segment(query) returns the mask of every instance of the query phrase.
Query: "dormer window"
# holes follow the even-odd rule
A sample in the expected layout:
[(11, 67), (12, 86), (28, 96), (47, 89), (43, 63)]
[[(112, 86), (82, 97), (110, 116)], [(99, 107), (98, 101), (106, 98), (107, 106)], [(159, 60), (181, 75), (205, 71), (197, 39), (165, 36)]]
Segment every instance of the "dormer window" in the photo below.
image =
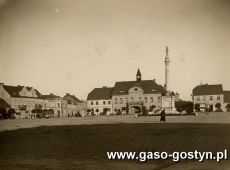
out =
[(123, 93), (125, 91), (121, 90), (120, 93)]

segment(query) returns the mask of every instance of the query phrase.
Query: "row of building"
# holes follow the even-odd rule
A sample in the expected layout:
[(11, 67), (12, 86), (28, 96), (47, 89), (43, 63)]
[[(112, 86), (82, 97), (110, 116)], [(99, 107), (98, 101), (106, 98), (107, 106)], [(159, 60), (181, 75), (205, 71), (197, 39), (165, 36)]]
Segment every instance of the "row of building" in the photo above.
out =
[[(16, 109), (15, 110), (21, 118), (33, 118), (33, 109), (53, 110), (54, 117), (61, 117), (76, 116), (77, 113), (83, 116), (87, 114), (92, 115), (131, 114), (138, 112), (143, 112), (143, 108), (148, 111), (154, 108), (165, 109), (171, 112), (175, 112), (175, 102), (179, 100), (179, 93), (170, 93), (171, 102), (167, 103), (167, 100), (165, 100), (166, 92), (165, 88), (154, 80), (142, 80), (139, 68), (136, 77), (136, 81), (124, 81), (115, 83), (114, 87), (105, 87), (93, 89), (88, 95), (87, 102), (83, 102), (73, 95), (68, 93), (63, 97), (52, 94), (47, 95), (43, 95), (36, 89), (32, 87), (20, 86), (10, 86), (0, 83), (0, 107)], [(205, 84), (201, 84), (192, 89), (192, 97), (194, 105), (194, 109), (198, 106), (201, 111), (207, 110), (210, 111), (214, 111), (218, 109), (217, 106), (218, 103), (222, 111), (229, 111), (228, 105), (230, 105), (230, 91), (223, 90), (222, 84), (213, 85)]]
[(34, 87), (18, 86), (11, 86), (0, 83), (0, 106), (2, 106), (7, 109), (11, 108), (15, 109), (16, 113), (17, 116), (21, 118), (31, 118), (37, 115), (33, 114), (34, 109), (51, 110), (53, 113), (53, 117), (61, 117), (76, 116), (74, 115), (79, 114), (83, 115), (85, 113), (86, 109), (86, 103), (80, 100), (76, 97), (75, 96), (68, 93), (63, 97), (58, 96), (51, 93), (52, 94), (46, 95), (42, 95), (38, 90), (33, 88)]
[[(146, 111), (165, 109), (166, 113), (177, 113), (175, 102), (179, 100), (179, 94), (174, 92), (170, 89), (169, 72), (170, 71), (169, 67), (170, 61), (168, 53), (169, 51), (167, 46), (166, 49), (166, 53), (164, 62), (165, 64), (165, 83), (163, 87), (154, 80), (142, 80), (142, 75), (138, 68), (135, 81), (124, 81), (116, 82), (113, 87), (94, 88), (88, 95), (87, 102), (83, 102), (73, 95), (67, 94), (63, 97), (57, 96), (53, 94), (43, 95), (37, 90), (32, 87), (20, 86), (10, 86), (0, 83), (0, 107), (6, 107), (15, 109), (20, 116), (24, 118), (29, 118), (33, 116), (34, 109), (52, 110), (55, 117), (61, 117), (74, 116), (77, 114), (83, 116), (87, 114), (90, 115), (98, 115), (125, 114), (142, 113)], [(222, 85), (212, 85), (204, 84), (195, 87), (192, 93), (192, 97), (194, 105), (194, 109), (198, 107), (201, 110), (215, 111), (217, 109), (225, 111), (230, 110), (226, 107), (230, 105), (230, 91), (224, 91)]]
[[(87, 104), (88, 112), (93, 113), (97, 115), (104, 114), (117, 114), (118, 111), (122, 114), (132, 114), (137, 110), (141, 111), (144, 105), (146, 110), (151, 110), (151, 107), (157, 109), (157, 108), (164, 109), (168, 110), (169, 113), (175, 113), (175, 102), (179, 100), (179, 94), (177, 93), (170, 94), (171, 98), (173, 102), (168, 102), (173, 105), (168, 105), (164, 99), (166, 91), (161, 85), (157, 84), (155, 80), (142, 80), (137, 78), (137, 81), (132, 81), (116, 82), (114, 87), (108, 87), (96, 88), (91, 91), (88, 96), (87, 100)], [(193, 88), (192, 94), (192, 98), (194, 106), (194, 110), (199, 111), (215, 111), (219, 109), (222, 111), (230, 111), (230, 91), (223, 90), (222, 84), (211, 85), (207, 84), (201, 84)], [(139, 76), (139, 70), (137, 74)]]
[(156, 82), (155, 79), (151, 80), (142, 80), (142, 76), (139, 68), (136, 75), (136, 81), (123, 81), (115, 83), (114, 87), (108, 87), (96, 88), (91, 91), (88, 95), (87, 100), (87, 111), (93, 114), (99, 115), (102, 114), (131, 114), (135, 112), (142, 112), (143, 108), (146, 110), (151, 110), (151, 108), (163, 108), (171, 112), (175, 112), (175, 101), (179, 100), (179, 93), (171, 93), (167, 99), (171, 100), (168, 102), (166, 99), (166, 91), (164, 87)]

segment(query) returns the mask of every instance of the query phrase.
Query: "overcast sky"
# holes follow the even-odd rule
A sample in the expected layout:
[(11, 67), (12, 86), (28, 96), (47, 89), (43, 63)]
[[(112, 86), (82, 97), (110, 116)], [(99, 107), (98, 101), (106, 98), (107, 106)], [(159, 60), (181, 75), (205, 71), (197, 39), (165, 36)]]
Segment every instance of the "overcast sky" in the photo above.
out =
[(54, 93), (62, 96), (67, 92), (74, 94), (81, 99), (86, 99), (88, 93), (95, 87), (114, 86), (116, 81), (124, 81), (135, 80), (136, 73), (138, 66), (142, 74), (142, 79), (156, 79), (156, 83), (164, 84), (164, 68), (165, 46), (169, 46), (171, 89), (180, 93), (182, 99), (191, 99), (192, 88), (201, 83), (217, 84), (222, 83), (225, 90), (230, 90), (230, 1), (226, 0), (8, 0), (10, 1), (0, 0), (0, 81), (10, 85), (23, 85), (36, 87), (42, 94)]

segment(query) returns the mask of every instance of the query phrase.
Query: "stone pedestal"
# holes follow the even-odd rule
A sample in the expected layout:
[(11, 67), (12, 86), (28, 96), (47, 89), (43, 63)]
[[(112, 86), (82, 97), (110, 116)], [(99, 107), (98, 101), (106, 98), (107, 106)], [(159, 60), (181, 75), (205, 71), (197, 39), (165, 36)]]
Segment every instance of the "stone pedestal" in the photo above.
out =
[(175, 102), (175, 96), (167, 95), (166, 96), (162, 96), (162, 109), (165, 109), (166, 114), (172, 114), (176, 113)]

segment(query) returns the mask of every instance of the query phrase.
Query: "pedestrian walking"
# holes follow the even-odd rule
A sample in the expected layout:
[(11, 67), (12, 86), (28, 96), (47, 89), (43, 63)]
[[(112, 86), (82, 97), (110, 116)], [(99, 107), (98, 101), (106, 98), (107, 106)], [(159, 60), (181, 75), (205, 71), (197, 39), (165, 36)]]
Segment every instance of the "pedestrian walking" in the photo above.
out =
[(163, 109), (160, 114), (160, 122), (166, 122), (166, 117), (165, 116), (166, 112), (165, 114), (165, 109)]

